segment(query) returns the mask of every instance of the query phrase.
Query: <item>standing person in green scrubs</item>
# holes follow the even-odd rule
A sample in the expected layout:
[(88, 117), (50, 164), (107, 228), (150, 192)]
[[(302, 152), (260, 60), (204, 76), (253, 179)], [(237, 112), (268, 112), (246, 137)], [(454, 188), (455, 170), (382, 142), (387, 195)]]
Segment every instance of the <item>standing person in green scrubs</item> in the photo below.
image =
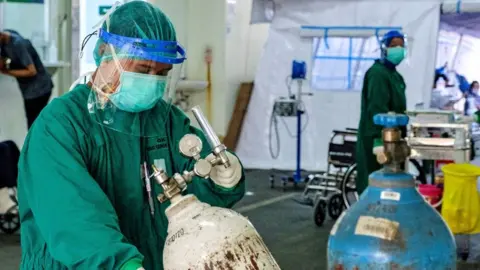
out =
[(392, 112), (399, 113), (405, 113), (406, 109), (406, 102), (405, 83), (403, 77), (395, 68), (404, 60), (406, 55), (405, 42), (405, 37), (400, 31), (390, 31), (383, 37), (381, 46), (382, 52), (381, 59), (375, 61), (373, 65), (366, 73), (364, 79), (361, 97), (361, 108), (356, 150), (357, 170), (357, 178), (356, 183), (357, 191), (359, 195), (367, 188), (369, 174), (381, 168), (381, 165), (377, 162), (375, 153), (383, 150), (382, 139), (382, 127), (378, 126), (373, 123), (373, 118), (376, 114)]
[[(185, 134), (195, 134), (201, 138), (204, 146), (208, 144), (202, 132), (190, 125), (189, 118), (171, 103), (181, 65), (186, 58), (184, 49), (178, 44), (173, 24), (162, 11), (145, 1), (132, 1), (118, 7), (112, 7), (113, 13), (106, 15), (106, 20), (98, 31), (99, 39), (93, 52), (97, 67), (89, 84), (79, 85), (66, 94), (53, 100), (42, 112), (29, 131), (20, 157), (18, 194), (21, 222), (22, 270), (43, 269), (65, 270), (70, 269), (86, 270), (103, 269), (135, 270), (140, 269), (163, 270), (163, 249), (167, 233), (168, 221), (164, 213), (169, 204), (150, 200), (162, 192), (162, 187), (152, 180), (152, 189), (147, 188), (145, 175), (152, 174), (142, 169), (153, 165), (166, 171), (168, 175), (192, 170), (195, 161), (180, 155), (178, 143)], [(231, 207), (243, 197), (245, 189), (243, 170), (239, 161), (233, 154), (227, 153), (232, 167), (214, 166), (210, 179), (194, 178), (186, 192), (197, 196), (201, 201), (220, 207)], [(200, 156), (206, 157), (212, 150), (205, 146)]]

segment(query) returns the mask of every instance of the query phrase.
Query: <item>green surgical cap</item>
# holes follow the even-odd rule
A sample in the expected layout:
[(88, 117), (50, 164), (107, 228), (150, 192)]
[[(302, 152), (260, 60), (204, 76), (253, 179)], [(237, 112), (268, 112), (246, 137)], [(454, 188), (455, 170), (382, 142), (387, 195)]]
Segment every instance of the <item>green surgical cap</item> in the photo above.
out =
[[(147, 2), (143, 1), (131, 1), (120, 6), (108, 17), (108, 29), (107, 26), (107, 21), (103, 23), (102, 28), (110, 33), (122, 36), (134, 38), (138, 38), (150, 40), (167, 41), (176, 41), (176, 33), (173, 25), (169, 18), (158, 8)], [(112, 58), (111, 52), (107, 50), (102, 54), (100, 54), (100, 49), (103, 44), (106, 44), (100, 38), (96, 44), (93, 54), (97, 66), (99, 66), (101, 62)], [(116, 48), (120, 57), (128, 57), (124, 52), (120, 52), (121, 48)]]

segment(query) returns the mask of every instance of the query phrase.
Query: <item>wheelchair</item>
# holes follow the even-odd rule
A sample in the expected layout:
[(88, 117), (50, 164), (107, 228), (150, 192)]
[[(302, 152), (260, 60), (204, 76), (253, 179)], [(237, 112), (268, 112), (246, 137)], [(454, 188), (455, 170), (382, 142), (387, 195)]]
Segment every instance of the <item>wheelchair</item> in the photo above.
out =
[(308, 175), (305, 188), (302, 194), (302, 200), (307, 204), (314, 206), (314, 218), (315, 222), (318, 226), (322, 225), (326, 217), (326, 212), (333, 219), (337, 219), (344, 209), (344, 205), (341, 192), (341, 182), (351, 165), (355, 163), (355, 153), (357, 132), (353, 129), (347, 129), (345, 130), (334, 130), (329, 141), (327, 161), (327, 170), (324, 172)]
[(17, 165), (19, 160), (20, 152), (16, 144), (12, 141), (0, 142), (0, 231), (6, 234), (14, 234), (20, 227), (20, 222), (16, 192), (18, 169)]

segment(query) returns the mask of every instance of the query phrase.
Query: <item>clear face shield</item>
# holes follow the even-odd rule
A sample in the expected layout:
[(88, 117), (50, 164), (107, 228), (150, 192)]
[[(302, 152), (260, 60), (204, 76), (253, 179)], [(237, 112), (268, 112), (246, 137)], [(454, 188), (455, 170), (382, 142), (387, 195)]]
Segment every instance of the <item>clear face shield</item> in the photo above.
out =
[(144, 137), (161, 136), (165, 131), (165, 127), (176, 92), (176, 85), (180, 78), (182, 65), (186, 58), (185, 51), (177, 42), (139, 39), (116, 35), (100, 29), (97, 34), (104, 43), (100, 49), (102, 53), (102, 60), (96, 72), (91, 78), (92, 88), (88, 101), (88, 110), (92, 118), (98, 123), (110, 129), (129, 135)]

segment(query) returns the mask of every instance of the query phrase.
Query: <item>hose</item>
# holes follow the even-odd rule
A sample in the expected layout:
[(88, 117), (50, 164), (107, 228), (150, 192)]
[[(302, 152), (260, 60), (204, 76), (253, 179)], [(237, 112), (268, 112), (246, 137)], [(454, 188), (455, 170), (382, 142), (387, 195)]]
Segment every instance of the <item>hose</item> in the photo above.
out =
[[(274, 110), (272, 110), (271, 119), (270, 117), (269, 137), (269, 148), (270, 154), (273, 159), (277, 159), (279, 155), (280, 151), (280, 140), (278, 128), (278, 121), (275, 114)], [(274, 153), (272, 142), (272, 131), (273, 127), (275, 129), (276, 145), (276, 152)]]
[[(277, 159), (280, 153), (280, 137), (278, 127), (278, 121), (277, 117), (279, 117), (283, 123), (288, 133), (291, 138), (297, 138), (298, 134), (296, 135), (291, 132), (288, 126), (283, 117), (276, 115), (275, 108), (274, 106), (271, 114), (269, 130), (269, 148), (270, 154), (273, 159)], [(308, 125), (309, 121), (309, 115), (304, 102), (301, 101), (297, 103), (298, 105), (297, 109), (303, 111), (303, 114), (305, 114), (306, 120), (303, 127), (302, 126), (301, 132), (303, 133)], [(287, 76), (286, 80), (287, 90), (288, 88), (289, 97), (292, 97), (291, 90), (291, 83), (292, 81), (290, 76)], [(273, 148), (272, 137), (274, 134), (276, 141), (276, 152)]]

